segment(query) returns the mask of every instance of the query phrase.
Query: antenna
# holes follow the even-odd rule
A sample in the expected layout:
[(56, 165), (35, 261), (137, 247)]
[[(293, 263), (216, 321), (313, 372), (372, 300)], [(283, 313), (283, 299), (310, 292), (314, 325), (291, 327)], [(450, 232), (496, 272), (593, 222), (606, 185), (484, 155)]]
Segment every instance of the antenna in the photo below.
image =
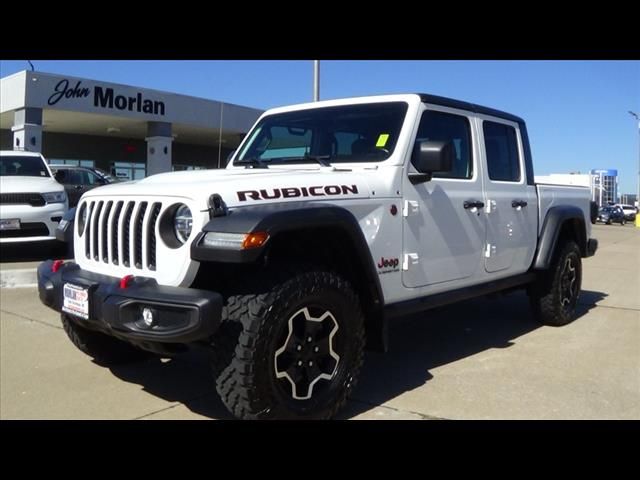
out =
[(29, 63), (29, 64), (31, 68), (31, 71), (34, 71), (35, 69), (31, 61), (29, 60), (26, 61)]

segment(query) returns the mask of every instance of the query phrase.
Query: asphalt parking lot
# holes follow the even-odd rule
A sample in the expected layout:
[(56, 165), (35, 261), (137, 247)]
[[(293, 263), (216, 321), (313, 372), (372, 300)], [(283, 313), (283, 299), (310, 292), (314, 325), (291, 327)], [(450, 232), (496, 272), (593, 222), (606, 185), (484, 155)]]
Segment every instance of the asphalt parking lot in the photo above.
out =
[[(601, 242), (597, 256), (584, 260), (583, 288), (578, 319), (566, 327), (541, 327), (533, 321), (524, 293), (468, 301), (395, 322), (391, 327), (391, 351), (387, 354), (367, 353), (361, 380), (341, 419), (640, 419), (640, 227), (594, 225), (594, 235)], [(0, 419), (230, 419), (216, 396), (203, 352), (191, 352), (173, 359), (154, 359), (131, 365), (108, 368), (97, 365), (69, 343), (56, 313), (40, 304), (35, 287), (14, 288), (0, 287)], [(2, 250), (2, 269), (33, 269), (38, 259)]]

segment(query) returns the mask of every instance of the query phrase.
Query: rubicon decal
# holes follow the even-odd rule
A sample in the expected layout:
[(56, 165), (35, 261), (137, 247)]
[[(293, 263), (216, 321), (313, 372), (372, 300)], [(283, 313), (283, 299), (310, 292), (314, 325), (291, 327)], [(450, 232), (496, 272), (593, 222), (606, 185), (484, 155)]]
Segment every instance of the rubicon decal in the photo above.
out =
[(381, 257), (380, 261), (376, 264), (379, 270), (379, 273), (386, 273), (400, 270), (399, 269), (399, 258), (387, 258)]
[(267, 200), (285, 198), (310, 197), (335, 196), (340, 195), (358, 194), (359, 192), (357, 185), (328, 185), (326, 186), (292, 187), (266, 189), (238, 191), (237, 193), (239, 201), (256, 200)]
[[(96, 85), (93, 92), (93, 106), (101, 108), (133, 111), (163, 116), (165, 115), (165, 102), (143, 98), (142, 93), (137, 92), (135, 96), (131, 96), (117, 95), (113, 88), (106, 88)], [(54, 89), (54, 93), (48, 98), (48, 105), (54, 105), (64, 98), (86, 98), (91, 96), (91, 89), (81, 85), (81, 81), (77, 81), (73, 86), (66, 78), (57, 83)]]

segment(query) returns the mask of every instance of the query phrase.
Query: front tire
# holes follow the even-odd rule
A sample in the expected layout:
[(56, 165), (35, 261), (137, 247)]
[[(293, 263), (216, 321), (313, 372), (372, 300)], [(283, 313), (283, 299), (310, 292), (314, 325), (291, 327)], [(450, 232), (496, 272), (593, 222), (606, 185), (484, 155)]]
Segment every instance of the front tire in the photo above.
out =
[(575, 319), (577, 302), (581, 288), (582, 270), (580, 249), (574, 241), (567, 241), (555, 254), (550, 269), (546, 272), (542, 273), (530, 291), (531, 303), (535, 318), (545, 325), (556, 326), (566, 325)]
[(272, 276), (255, 283), (268, 285), (259, 292), (229, 297), (223, 312), (223, 325), (214, 339), (216, 388), (224, 404), (233, 415), (242, 419), (318, 419), (331, 418), (344, 405), (356, 382), (364, 357), (364, 321), (358, 298), (349, 284), (338, 275), (328, 272), (305, 272), (297, 271), (280, 280)]
[(127, 363), (138, 361), (148, 358), (151, 354), (135, 347), (123, 341), (95, 331), (87, 329), (81, 326), (67, 315), (62, 312), (61, 319), (64, 330), (73, 344), (81, 351), (91, 357), (98, 363), (105, 366)]

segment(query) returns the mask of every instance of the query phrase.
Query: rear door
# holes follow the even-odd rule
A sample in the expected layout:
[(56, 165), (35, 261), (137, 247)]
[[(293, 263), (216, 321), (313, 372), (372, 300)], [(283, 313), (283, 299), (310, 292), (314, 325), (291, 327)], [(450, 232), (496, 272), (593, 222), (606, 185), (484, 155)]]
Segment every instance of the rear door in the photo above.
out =
[(415, 141), (452, 141), (456, 153), (453, 170), (445, 174), (435, 173), (431, 181), (415, 183), (405, 174), (403, 182), (404, 205), (402, 277), (405, 287), (416, 287), (433, 286), (434, 291), (461, 287), (479, 282), (478, 278), (484, 276), (482, 265), (482, 254), (485, 237), (485, 218), (480, 207), (469, 207), (470, 202), (481, 202), (483, 197), (482, 174), (478, 159), (477, 133), (474, 129), (474, 118), (469, 112), (445, 107), (430, 105), (422, 111)]
[(534, 185), (527, 184), (523, 145), (518, 123), (491, 117), (482, 117), (479, 122), (486, 168), (484, 172), (485, 192), (485, 212), (487, 220), (487, 235), (484, 253), (486, 272), (501, 272), (501, 277), (525, 272), (531, 264), (537, 243), (537, 196)]

